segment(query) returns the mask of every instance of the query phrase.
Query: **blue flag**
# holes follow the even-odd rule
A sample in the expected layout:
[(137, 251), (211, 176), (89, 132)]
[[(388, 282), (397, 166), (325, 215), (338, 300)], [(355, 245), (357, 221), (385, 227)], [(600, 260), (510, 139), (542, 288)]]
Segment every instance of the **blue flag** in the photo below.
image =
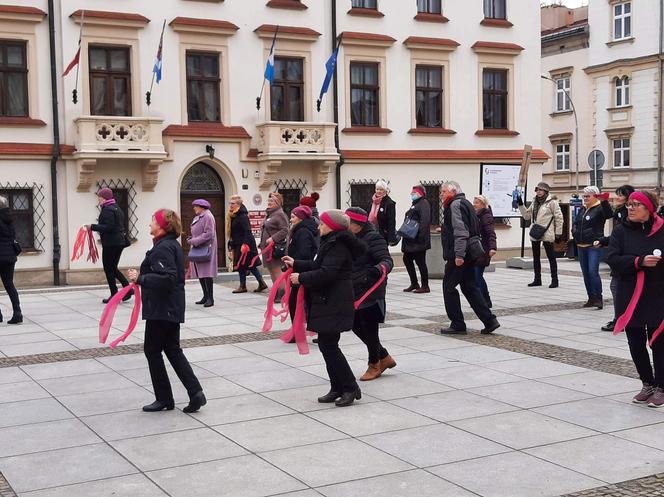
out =
[(159, 84), (162, 78), (162, 58), (163, 40), (165, 24), (165, 20), (163, 26), (157, 53), (155, 61), (153, 68), (153, 73), (155, 77), (157, 84)]
[(272, 85), (274, 81), (275, 76), (274, 57), (274, 51), (278, 30), (279, 27), (277, 25), (273, 39), (271, 47), (264, 74), (264, 78)]
[(327, 93), (331, 81), (335, 70), (340, 44), (338, 43), (335, 49), (327, 61), (325, 65), (326, 69), (326, 75), (323, 82), (317, 103), (317, 109), (320, 113), (320, 108), (323, 96)]

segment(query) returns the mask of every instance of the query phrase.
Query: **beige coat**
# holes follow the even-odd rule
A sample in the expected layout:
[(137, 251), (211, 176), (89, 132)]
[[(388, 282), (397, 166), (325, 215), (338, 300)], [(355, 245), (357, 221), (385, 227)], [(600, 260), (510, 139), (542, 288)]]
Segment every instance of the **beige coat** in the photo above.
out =
[[(519, 206), (520, 213), (525, 220), (546, 227), (552, 219), (553, 219), (542, 240), (546, 242), (554, 242), (556, 236), (562, 235), (563, 227), (563, 215), (557, 200), (555, 196), (549, 196), (540, 207), (537, 213), (537, 218), (534, 220), (532, 219), (534, 202), (527, 208), (523, 205)], [(531, 241), (538, 241), (531, 238)]]

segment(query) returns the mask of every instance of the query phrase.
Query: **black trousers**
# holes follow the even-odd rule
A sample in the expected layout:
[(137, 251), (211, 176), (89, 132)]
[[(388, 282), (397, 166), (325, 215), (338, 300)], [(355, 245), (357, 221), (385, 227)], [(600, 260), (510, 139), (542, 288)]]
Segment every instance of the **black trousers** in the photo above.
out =
[(650, 357), (648, 350), (647, 341), (654, 331), (654, 329), (638, 328), (627, 327), (626, 330), (630, 352), (641, 381), (664, 389), (664, 337), (661, 336), (654, 341), (652, 348), (653, 365), (651, 364)]
[(103, 267), (109, 287), (111, 295), (115, 295), (117, 292), (116, 279), (121, 283), (123, 287), (129, 285), (128, 281), (118, 268), (119, 263), (124, 247), (118, 246), (114, 246), (110, 247), (104, 247), (102, 251), (102, 259)]
[(352, 330), (361, 340), (367, 347), (368, 353), (368, 363), (375, 364), (389, 355), (388, 351), (381, 345), (379, 338), (379, 323), (384, 320), (378, 304), (365, 308), (358, 309), (355, 313), (354, 321)]
[(420, 270), (421, 280), (421, 287), (428, 287), (428, 269), (426, 263), (426, 251), (422, 251), (420, 252), (408, 252), (403, 254), (403, 261), (409, 276), (411, 284), (415, 285), (418, 283), (417, 274), (415, 268), (415, 262)]
[(462, 292), (475, 313), (482, 322), (486, 325), (496, 317), (488, 307), (486, 302), (475, 282), (475, 277), (474, 266), (466, 263), (461, 266), (457, 267), (454, 261), (446, 261), (445, 270), (443, 281), (443, 295), (446, 312), (451, 322), (451, 327), (460, 330), (465, 330), (466, 326), (461, 307), (460, 296), (456, 286), (459, 286)]
[(162, 351), (165, 354), (180, 380), (185, 387), (190, 397), (203, 390), (181, 348), (179, 339), (180, 333), (180, 324), (168, 321), (154, 320), (147, 320), (145, 333), (144, 352), (147, 359), (156, 400), (163, 402), (173, 402), (172, 390), (163, 358)]
[(331, 383), (331, 390), (338, 393), (349, 392), (355, 391), (358, 387), (355, 377), (343, 353), (339, 347), (341, 332), (334, 332), (330, 333), (318, 333), (318, 346), (325, 361), (326, 367)]
[(21, 312), (19, 295), (13, 281), (14, 275), (15, 262), (8, 263), (2, 262), (0, 265), (0, 278), (5, 289), (10, 299), (12, 306), (14, 312)]
[(537, 279), (541, 279), (541, 244), (543, 244), (548, 261), (549, 261), (552, 279), (557, 279), (557, 261), (554, 250), (554, 244), (550, 242), (532, 241), (533, 265), (535, 277)]

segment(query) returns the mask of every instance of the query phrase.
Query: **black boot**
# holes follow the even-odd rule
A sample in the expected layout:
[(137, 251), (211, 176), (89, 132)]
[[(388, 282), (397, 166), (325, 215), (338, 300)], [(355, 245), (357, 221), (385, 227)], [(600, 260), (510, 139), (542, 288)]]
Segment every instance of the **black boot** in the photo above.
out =
[(615, 320), (611, 320), (603, 326), (601, 327), (601, 331), (612, 332), (614, 331), (615, 325)]
[(330, 403), (334, 402), (343, 395), (333, 390), (330, 390), (327, 394), (318, 398), (318, 402), (321, 403)]
[(549, 284), (549, 288), (558, 288), (559, 286), (559, 281), (557, 277), (558, 276), (552, 276), (552, 280), (550, 286)]
[(0, 312), (0, 323), (4, 322), (3, 321), (3, 316), (1, 310)]
[(533, 281), (527, 285), (529, 287), (533, 287), (542, 286), (541, 275), (536, 275)]
[(417, 282), (413, 283), (411, 282), (410, 286), (402, 290), (405, 292), (411, 292), (415, 290), (420, 288), (419, 282), (418, 284)]
[(203, 391), (200, 391), (194, 395), (190, 400), (189, 404), (183, 410), (183, 412), (188, 413), (193, 413), (198, 411), (202, 406), (206, 405), (207, 401)]
[(13, 310), (13, 315), (11, 319), (7, 321), (7, 324), (20, 324), (23, 322), (23, 318), (22, 313), (20, 307), (15, 307)]
[(485, 324), (485, 327), (481, 330), (481, 334), (490, 334), (494, 331), (500, 327), (500, 325), (495, 316), (492, 320)]
[(212, 307), (214, 304), (213, 291), (213, 279), (211, 278), (205, 278), (207, 292), (206, 293), (206, 299), (203, 305), (205, 308)]
[(142, 410), (145, 412), (158, 412), (164, 410), (174, 410), (174, 401), (167, 402), (159, 401), (157, 400), (151, 404), (143, 406)]
[(126, 294), (122, 299), (122, 302), (126, 302), (130, 300), (134, 294), (134, 290), (132, 290)]
[(201, 287), (203, 291), (203, 296), (200, 300), (195, 302), (195, 304), (200, 305), (206, 304), (205, 303), (207, 299), (207, 290), (206, 279), (204, 278), (200, 278), (199, 280)]
[(355, 390), (350, 392), (346, 392), (342, 393), (341, 397), (334, 402), (337, 407), (344, 407), (352, 405), (355, 400), (361, 400), (361, 391), (359, 387)]

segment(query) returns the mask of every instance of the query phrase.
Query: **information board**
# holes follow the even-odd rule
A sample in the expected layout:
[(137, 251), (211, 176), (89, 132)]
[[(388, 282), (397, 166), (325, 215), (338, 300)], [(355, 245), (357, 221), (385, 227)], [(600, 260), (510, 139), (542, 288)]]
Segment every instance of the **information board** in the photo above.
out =
[(251, 228), (254, 238), (260, 238), (262, 226), (267, 216), (266, 212), (263, 210), (259, 211), (249, 211), (248, 214)]
[(512, 218), (521, 217), (518, 209), (513, 209), (513, 192), (518, 188), (521, 165), (511, 164), (481, 164), (481, 176), (480, 193), (488, 198), (494, 217), (505, 217)]

